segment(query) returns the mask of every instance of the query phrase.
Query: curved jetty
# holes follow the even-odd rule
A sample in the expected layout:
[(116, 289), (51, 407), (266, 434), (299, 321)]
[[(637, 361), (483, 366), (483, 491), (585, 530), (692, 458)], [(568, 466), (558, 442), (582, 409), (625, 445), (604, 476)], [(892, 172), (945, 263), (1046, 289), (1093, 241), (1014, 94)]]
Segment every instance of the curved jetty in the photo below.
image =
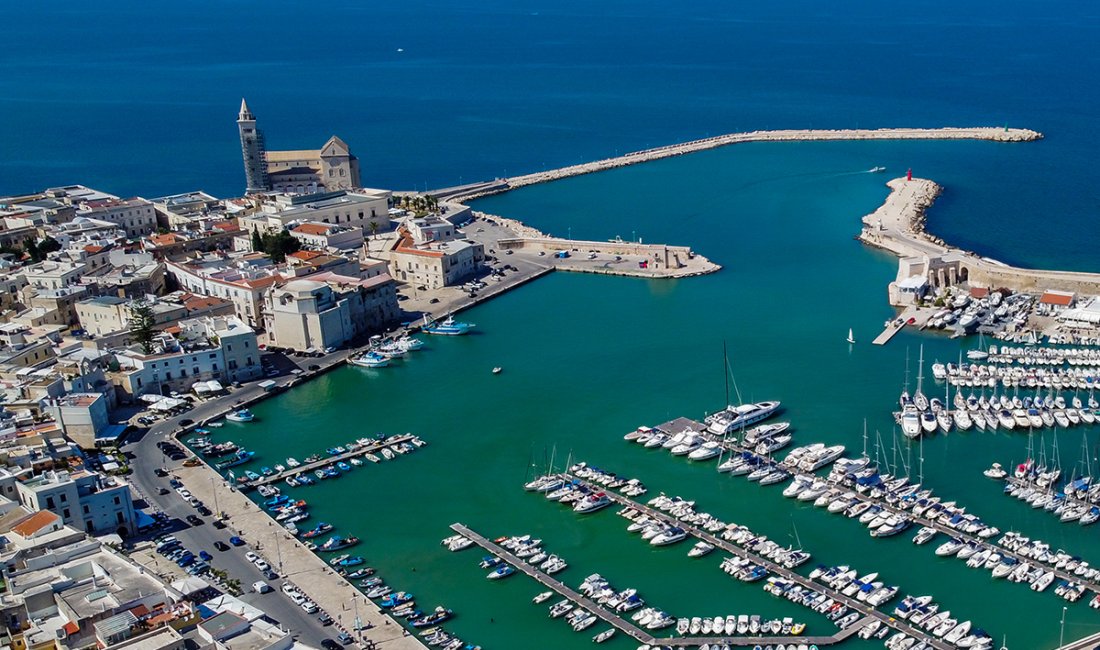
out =
[(1051, 289), (1093, 295), (1100, 294), (1100, 274), (1096, 273), (1019, 268), (955, 247), (925, 231), (925, 213), (944, 189), (932, 180), (900, 177), (886, 182), (891, 191), (882, 206), (862, 219), (863, 227), (858, 239), (867, 244), (887, 250), (902, 258), (920, 258), (943, 259), (948, 256), (957, 267), (955, 278), (968, 281), (975, 286), (1006, 288), (1021, 292), (1033, 292)]
[(1043, 138), (1040, 132), (1027, 129), (1011, 129), (1003, 127), (946, 127), (942, 128), (902, 128), (822, 130), (816, 129), (784, 130), (763, 130), (733, 133), (638, 151), (610, 158), (490, 182), (446, 189), (450, 200), (467, 200), (507, 191), (516, 188), (695, 152), (734, 144), (751, 142), (834, 141), (863, 140), (983, 140), (1001, 142), (1025, 142)]

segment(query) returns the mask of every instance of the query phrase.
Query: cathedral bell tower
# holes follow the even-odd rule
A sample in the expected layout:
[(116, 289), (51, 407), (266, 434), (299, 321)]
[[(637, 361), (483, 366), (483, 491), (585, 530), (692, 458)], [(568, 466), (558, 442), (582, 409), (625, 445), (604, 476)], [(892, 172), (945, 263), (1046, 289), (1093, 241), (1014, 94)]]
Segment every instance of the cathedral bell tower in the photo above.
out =
[(244, 168), (246, 176), (246, 193), (252, 193), (270, 190), (265, 152), (265, 147), (263, 133), (256, 128), (256, 119), (243, 97), (237, 122), (241, 143)]

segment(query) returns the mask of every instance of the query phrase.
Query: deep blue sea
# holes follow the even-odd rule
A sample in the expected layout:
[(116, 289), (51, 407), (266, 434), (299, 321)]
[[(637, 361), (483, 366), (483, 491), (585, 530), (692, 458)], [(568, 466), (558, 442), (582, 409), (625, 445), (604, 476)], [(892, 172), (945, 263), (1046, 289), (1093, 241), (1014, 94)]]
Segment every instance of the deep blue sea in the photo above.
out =
[[(0, 54), (0, 194), (30, 191), (59, 183), (85, 183), (117, 194), (154, 196), (200, 188), (224, 197), (242, 192), (243, 179), (234, 118), (242, 95), (247, 97), (274, 149), (314, 148), (335, 132), (345, 138), (362, 161), (364, 184), (397, 189), (435, 187), (546, 168), (700, 136), (747, 129), (1004, 124), (1041, 129), (1048, 139), (1030, 146), (970, 146), (898, 160), (894, 173), (907, 168), (945, 184), (948, 191), (931, 216), (933, 230), (961, 244), (1010, 262), (1097, 270), (1093, 251), (1100, 245), (1093, 158), (1098, 142), (1100, 9), (1092, 3), (921, 2), (915, 3), (725, 2), (582, 1), (372, 2), (334, 0), (316, 8), (287, 0), (197, 0), (172, 4), (110, 0), (103, 2), (7, 3), (4, 9), (5, 43)], [(830, 171), (836, 162), (822, 154), (819, 167)]]

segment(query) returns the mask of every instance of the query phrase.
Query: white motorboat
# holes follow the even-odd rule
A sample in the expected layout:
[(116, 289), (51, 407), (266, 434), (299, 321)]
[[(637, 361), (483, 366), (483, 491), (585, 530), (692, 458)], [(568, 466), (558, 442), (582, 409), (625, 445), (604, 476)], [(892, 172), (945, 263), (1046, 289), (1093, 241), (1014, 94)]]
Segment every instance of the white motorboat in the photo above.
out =
[(712, 415), (707, 418), (708, 429), (713, 433), (720, 435), (724, 435), (766, 419), (776, 413), (782, 404), (778, 401), (767, 401), (762, 402), (729, 407)]
[(702, 557), (708, 554), (714, 550), (714, 546), (705, 542), (701, 541), (694, 545), (692, 549), (688, 553), (688, 557), (694, 557), (692, 558)]

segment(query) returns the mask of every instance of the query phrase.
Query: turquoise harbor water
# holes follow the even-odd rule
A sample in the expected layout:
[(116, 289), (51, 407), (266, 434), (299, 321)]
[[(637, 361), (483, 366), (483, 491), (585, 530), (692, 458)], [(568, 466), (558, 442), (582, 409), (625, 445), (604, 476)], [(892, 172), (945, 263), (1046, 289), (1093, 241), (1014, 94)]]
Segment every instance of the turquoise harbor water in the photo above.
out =
[[(294, 491), (310, 500), (315, 518), (364, 537), (363, 553), (392, 585), (414, 592), (421, 606), (443, 603), (460, 611), (451, 627), (465, 638), (495, 647), (588, 647), (591, 634), (576, 634), (527, 601), (540, 589), (526, 577), (487, 582), (474, 550), (452, 555), (438, 546), (450, 523), (462, 521), (487, 536), (532, 533), (572, 563), (563, 576), (570, 584), (598, 571), (621, 587), (634, 586), (650, 603), (682, 616), (754, 613), (792, 616), (809, 624), (808, 634), (832, 632), (824, 619), (720, 573), (720, 554), (689, 561), (686, 545), (655, 550), (625, 531), (626, 522), (609, 509), (584, 519), (521, 488), (530, 462), (568, 455), (645, 480), (651, 489), (698, 500), (703, 509), (783, 541), (797, 534), (816, 562), (851, 564), (863, 572), (876, 570), (909, 593), (932, 593), (946, 607), (1020, 648), (1049, 647), (1057, 638), (1063, 600), (1000, 581), (909, 542), (911, 535), (874, 541), (858, 523), (782, 498), (780, 491), (715, 473), (713, 462), (697, 465), (626, 443), (621, 436), (640, 424), (656, 424), (680, 415), (699, 417), (723, 404), (722, 343), (726, 341), (738, 388), (745, 399), (782, 399), (797, 442), (843, 443), (859, 454), (866, 417), (873, 451), (879, 431), (887, 458), (894, 459), (890, 410), (902, 385), (907, 351), (915, 379), (918, 345), (924, 342), (926, 359), (954, 360), (961, 350), (958, 340), (902, 334), (885, 348), (866, 344), (890, 313), (882, 298), (896, 262), (851, 240), (861, 216), (886, 196), (880, 175), (844, 172), (899, 157), (950, 158), (965, 143), (892, 147), (858, 144), (735, 147), (531, 188), (480, 202), (478, 208), (524, 218), (540, 228), (559, 230), (564, 207), (586, 203), (588, 212), (573, 216), (573, 235), (599, 237), (641, 230), (654, 239), (677, 238), (685, 223), (701, 234), (698, 249), (726, 266), (715, 276), (665, 282), (557, 273), (463, 314), (479, 326), (471, 337), (429, 340), (431, 348), (385, 371), (343, 368), (256, 408), (260, 424), (222, 429), (223, 435), (260, 452), (266, 465), (375, 432), (416, 432), (432, 444), (416, 454), (362, 469), (336, 481)], [(924, 444), (925, 483), (1005, 529), (1017, 528), (1084, 555), (1095, 555), (1097, 530), (1062, 523), (1001, 494), (1000, 485), (980, 475), (990, 462), (1023, 458), (1025, 435), (968, 433), (937, 437)], [(1067, 633), (1091, 632), (1099, 621), (1083, 602), (1067, 613)], [(1064, 464), (1077, 462), (1082, 432), (1077, 429), (1058, 436)], [(842, 340), (851, 326), (861, 343), (850, 349)], [(898, 453), (916, 464), (921, 450), (901, 448)], [(833, 172), (817, 172), (825, 158)]]
[[(219, 434), (260, 452), (260, 466), (377, 432), (417, 432), (432, 444), (419, 453), (298, 492), (312, 503), (313, 517), (364, 537), (363, 553), (391, 584), (414, 592), (423, 607), (443, 603), (459, 612), (449, 629), (488, 648), (587, 647), (601, 624), (578, 636), (528, 601), (540, 589), (522, 576), (491, 584), (477, 567), (478, 552), (449, 554), (437, 543), (458, 520), (489, 536), (531, 532), (569, 560), (568, 583), (597, 571), (677, 615), (782, 614), (809, 622), (809, 634), (833, 630), (825, 620), (720, 573), (718, 554), (689, 562), (685, 545), (656, 550), (632, 537), (611, 510), (583, 519), (520, 488), (532, 460), (565, 453), (643, 479), (652, 489), (697, 500), (704, 509), (782, 540), (797, 532), (817, 563), (847, 563), (936, 600), (1021, 650), (1055, 645), (1063, 600), (1003, 582), (899, 538), (875, 541), (858, 524), (782, 498), (778, 492), (622, 442), (624, 432), (681, 415), (698, 417), (723, 405), (723, 341), (744, 399), (781, 399), (798, 445), (821, 440), (860, 449), (863, 420), (890, 445), (893, 408), (907, 358), (956, 359), (961, 343), (904, 333), (883, 349), (867, 345), (890, 314), (884, 295), (896, 261), (853, 241), (860, 217), (882, 203), (885, 179), (908, 168), (947, 187), (928, 217), (935, 234), (1009, 263), (1095, 271), (1100, 235), (1094, 186), (1100, 26), (1095, 6), (939, 1), (919, 5), (697, 2), (690, 7), (633, 1), (327, 3), (322, 11), (287, 0), (161, 4), (111, 0), (96, 5), (21, 3), (5, 8), (6, 42), (0, 66), (0, 195), (79, 181), (114, 193), (152, 196), (200, 188), (228, 197), (244, 187), (234, 117), (241, 95), (247, 96), (273, 149), (313, 148), (337, 132), (362, 159), (364, 183), (385, 188), (433, 187), (543, 169), (706, 135), (751, 129), (1006, 124), (1043, 130), (1047, 139), (1033, 144), (913, 143), (750, 144), (531, 188), (478, 202), (478, 209), (522, 219), (554, 234), (688, 243), (726, 268), (716, 276), (665, 282), (555, 274), (468, 312), (476, 335), (432, 342), (430, 349), (384, 372), (344, 368), (258, 406), (259, 424), (226, 426)], [(1023, 458), (1024, 435), (970, 433), (936, 437), (923, 446), (925, 483), (1004, 529), (1015, 527), (1100, 563), (1096, 529), (1064, 524), (1007, 497), (979, 472), (990, 464)], [(1066, 638), (1100, 630), (1096, 614), (1082, 602), (1068, 607)], [(1077, 462), (1082, 432), (1059, 434), (1064, 465)], [(860, 172), (878, 164), (890, 168), (885, 176)], [(861, 344), (842, 343), (850, 326)]]

